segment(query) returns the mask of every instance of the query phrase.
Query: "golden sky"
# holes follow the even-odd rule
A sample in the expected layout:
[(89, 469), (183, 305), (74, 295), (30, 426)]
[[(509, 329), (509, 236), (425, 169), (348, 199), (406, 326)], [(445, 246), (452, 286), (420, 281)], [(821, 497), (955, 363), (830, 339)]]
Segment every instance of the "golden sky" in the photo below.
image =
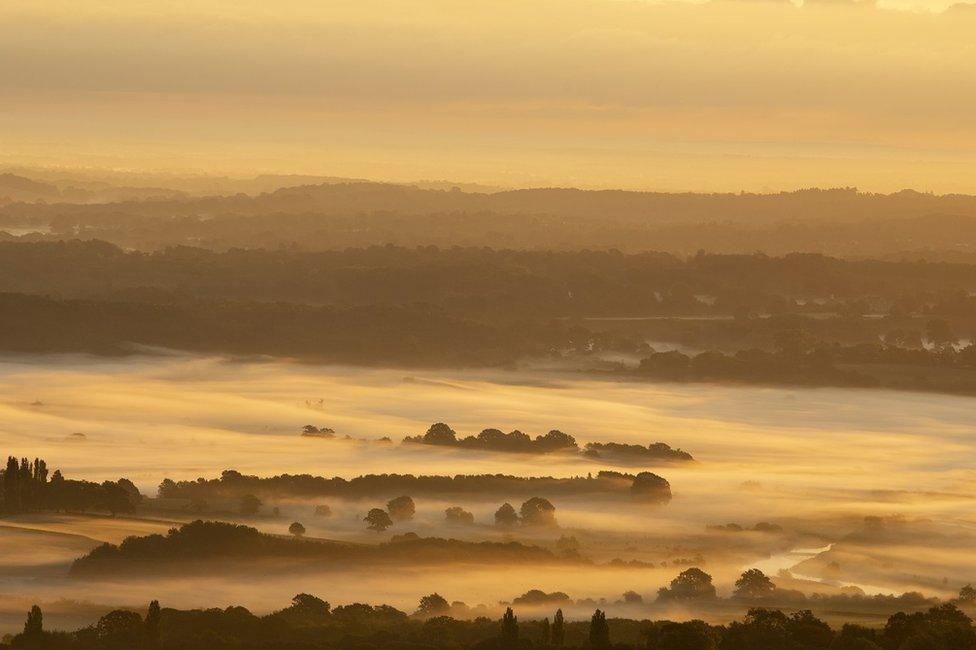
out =
[(566, 185), (674, 190), (774, 190), (808, 186), (854, 185), (870, 190), (976, 191), (976, 5), (900, 0), (879, 4), (818, 0), (798, 6), (784, 0), (729, 0), (655, 3), (620, 0), (278, 0), (274, 1), (8, 0), (0, 4), (0, 163), (254, 173), (263, 171), (313, 173), (398, 180), (437, 178), (514, 185)]

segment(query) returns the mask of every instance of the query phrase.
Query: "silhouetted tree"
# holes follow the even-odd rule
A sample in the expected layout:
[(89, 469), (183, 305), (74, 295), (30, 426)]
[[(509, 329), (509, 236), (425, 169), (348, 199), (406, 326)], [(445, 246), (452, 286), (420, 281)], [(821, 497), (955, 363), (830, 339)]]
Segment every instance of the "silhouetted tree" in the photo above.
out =
[(598, 609), (594, 613), (591, 619), (588, 638), (588, 648), (603, 650), (610, 648), (610, 635), (609, 626), (606, 620), (605, 613)]
[(633, 497), (642, 501), (654, 503), (667, 503), (672, 497), (670, 485), (668, 481), (662, 477), (650, 472), (640, 472), (634, 479), (631, 486), (631, 493)]
[(520, 509), (521, 520), (524, 525), (537, 526), (556, 526), (555, 509), (552, 503), (546, 499), (539, 497), (533, 497), (524, 502)]
[(153, 600), (150, 604), (144, 622), (146, 636), (152, 644), (157, 644), (160, 634), (160, 626), (161, 610), (158, 600)]
[(505, 503), (499, 507), (494, 516), (496, 526), (503, 527), (515, 527), (518, 523), (518, 515), (513, 506), (509, 503)]
[(373, 508), (368, 513), (364, 519), (367, 525), (367, 528), (381, 533), (394, 524), (387, 512), (379, 508)]
[(240, 500), (240, 511), (242, 515), (250, 516), (257, 513), (262, 504), (261, 500), (252, 494), (244, 494)]
[(98, 622), (95, 627), (99, 648), (118, 650), (129, 650), (142, 644), (145, 638), (146, 631), (142, 617), (137, 613), (126, 610), (115, 610), (103, 616)]
[(858, 625), (854, 624), (845, 624), (831, 643), (830, 650), (882, 650), (882, 646), (878, 644), (877, 639), (878, 636), (876, 630)]
[(721, 634), (700, 619), (679, 623), (666, 621), (659, 625), (655, 625), (648, 630), (647, 650), (717, 650), (720, 646)]
[(394, 498), (387, 503), (387, 509), (390, 516), (394, 521), (406, 521), (412, 519), (416, 510), (414, 500), (409, 496), (404, 495)]
[(423, 442), (427, 444), (444, 445), (457, 445), (456, 432), (446, 424), (442, 423), (435, 423), (428, 429), (423, 438)]
[(789, 648), (793, 646), (789, 630), (789, 617), (781, 611), (758, 608), (753, 608), (748, 611), (744, 621), (733, 621), (730, 625), (727, 633), (722, 643), (722, 648), (730, 650), (748, 650)]
[(316, 596), (305, 593), (299, 593), (292, 598), (292, 604), (286, 608), (274, 613), (273, 617), (288, 624), (302, 627), (306, 626), (321, 625), (330, 614), (330, 604)]
[(30, 636), (40, 635), (43, 630), (43, 615), (41, 610), (38, 605), (33, 605), (28, 613), (24, 628), (24, 634)]
[(886, 648), (896, 648), (900, 650), (940, 650), (944, 648), (976, 648), (976, 633), (972, 626), (972, 620), (954, 605), (947, 603), (930, 608), (928, 611), (908, 614), (900, 612), (890, 617), (884, 628), (882, 646)]
[(711, 576), (698, 568), (692, 567), (680, 573), (670, 584), (670, 588), (662, 587), (659, 591), (658, 600), (690, 600), (716, 598), (716, 591)]
[(760, 570), (753, 568), (742, 573), (740, 578), (735, 583), (735, 587), (734, 596), (740, 598), (762, 598), (771, 595), (776, 588), (775, 584)]
[(514, 650), (518, 648), (518, 643), (519, 633), (517, 619), (513, 611), (509, 606), (503, 616), (501, 623), (501, 634), (499, 647), (505, 650)]
[(448, 523), (460, 525), (468, 525), (474, 523), (474, 514), (458, 506), (454, 506), (445, 509), (445, 518)]
[(450, 611), (450, 606), (447, 600), (435, 592), (421, 598), (416, 614), (422, 617), (427, 618), (445, 615)]
[(801, 610), (791, 614), (787, 626), (792, 640), (802, 647), (809, 648), (828, 647), (833, 639), (834, 633), (827, 623), (819, 619), (809, 610)]
[(960, 589), (958, 599), (961, 602), (968, 603), (972, 603), (976, 602), (976, 589), (971, 584), (967, 584)]
[(638, 593), (634, 591), (630, 590), (623, 593), (622, 598), (625, 603), (632, 604), (639, 604), (643, 603), (643, 597)]
[(293, 522), (289, 527), (289, 533), (296, 537), (302, 537), (306, 532), (305, 527), (299, 522)]
[(565, 640), (565, 627), (563, 614), (561, 609), (557, 609), (554, 618), (551, 631), (551, 644), (555, 647), (563, 647)]
[(540, 628), (540, 647), (547, 647), (550, 645), (552, 636), (550, 622), (548, 617), (545, 617), (542, 622)]

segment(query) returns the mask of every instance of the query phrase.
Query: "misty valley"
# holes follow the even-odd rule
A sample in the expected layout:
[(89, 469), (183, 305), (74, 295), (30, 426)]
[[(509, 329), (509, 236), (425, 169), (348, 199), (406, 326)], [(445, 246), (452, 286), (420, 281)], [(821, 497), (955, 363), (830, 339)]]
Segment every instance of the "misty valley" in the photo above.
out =
[[(357, 602), (388, 606), (386, 615), (422, 622), (445, 616), (474, 625), (462, 633), (472, 641), (511, 606), (523, 620), (551, 618), (557, 608), (574, 634), (584, 634), (594, 608), (618, 620), (695, 618), (720, 626), (758, 607), (809, 610), (828, 624), (878, 625), (897, 612), (923, 612), (951, 601), (967, 612), (970, 602), (959, 597), (973, 571), (970, 456), (970, 398), (870, 389), (725, 386), (614, 380), (541, 369), (424, 371), (333, 366), (170, 353), (117, 357), (12, 355), (0, 362), (5, 427), (0, 443), (11, 457), (4, 472), (0, 622), (13, 633), (21, 627), (26, 601), (41, 607), (47, 626), (76, 629), (119, 608), (139, 610), (154, 599), (163, 604), (164, 621), (184, 610), (234, 604), (259, 616), (289, 616), (307, 605), (287, 605), (296, 594), (311, 593), (337, 608)], [(669, 598), (666, 591), (697, 575), (707, 575), (708, 595)], [(756, 595), (736, 586), (750, 570), (763, 576)], [(435, 613), (416, 604), (432, 593), (447, 600)], [(619, 633), (644, 643), (645, 630)]]
[(0, 650), (976, 650), (976, 0), (1, 0), (0, 5)]

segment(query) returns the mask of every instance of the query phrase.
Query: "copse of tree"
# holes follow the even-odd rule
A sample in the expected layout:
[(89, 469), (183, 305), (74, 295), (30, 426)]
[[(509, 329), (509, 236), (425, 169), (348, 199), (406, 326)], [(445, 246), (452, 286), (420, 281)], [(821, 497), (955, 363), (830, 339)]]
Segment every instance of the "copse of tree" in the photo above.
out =
[(640, 501), (651, 503), (665, 503), (671, 499), (670, 486), (666, 480), (652, 473), (644, 472), (636, 475), (604, 470), (592, 476), (566, 478), (542, 477), (523, 477), (499, 474), (440, 476), (422, 476), (390, 474), (360, 476), (348, 480), (341, 477), (330, 478), (308, 475), (282, 475), (264, 478), (242, 474), (234, 470), (224, 470), (219, 478), (182, 481), (162, 480), (157, 493), (163, 498), (211, 501), (240, 498), (246, 495), (274, 498), (289, 497), (336, 497), (353, 499), (375, 497), (389, 498), (394, 495), (419, 494), (438, 496), (463, 495), (483, 498), (494, 493), (530, 497), (543, 493), (548, 498), (564, 495), (601, 494), (632, 495)]
[(325, 427), (320, 428), (310, 424), (307, 424), (302, 429), (301, 436), (304, 437), (320, 438), (325, 439), (335, 439), (335, 432), (333, 429)]
[(474, 523), (474, 514), (458, 506), (454, 506), (445, 509), (445, 518), (447, 523), (457, 525), (469, 525)]
[(364, 518), (368, 529), (373, 530), (379, 533), (384, 531), (393, 525), (393, 521), (385, 510), (378, 508), (372, 508)]
[(411, 497), (405, 495), (394, 498), (387, 503), (387, 510), (391, 518), (395, 521), (407, 521), (413, 518), (416, 511), (415, 503)]
[(526, 526), (549, 527), (553, 527), (558, 526), (555, 515), (555, 508), (551, 502), (546, 499), (539, 497), (533, 497), (523, 503), (520, 509), (520, 515), (521, 523)]
[(643, 603), (643, 597), (638, 593), (632, 590), (628, 590), (622, 594), (622, 599), (624, 603), (631, 604), (635, 605)]
[(501, 563), (520, 564), (527, 563), (560, 565), (585, 562), (582, 558), (559, 558), (549, 550), (516, 542), (471, 542), (433, 537), (424, 538), (411, 534), (396, 537), (389, 542), (376, 544), (351, 544), (318, 539), (314, 540), (265, 534), (251, 527), (220, 522), (206, 522), (198, 520), (172, 529), (165, 535), (156, 534), (128, 537), (118, 545), (104, 543), (73, 562), (70, 574), (77, 576), (171, 573), (181, 571), (192, 574), (206, 574), (220, 571), (247, 570), (253, 562), (272, 559), (294, 559), (325, 567), (335, 564), (404, 563), (412, 565), (440, 565), (460, 562)]
[(570, 603), (571, 599), (566, 593), (558, 591), (547, 593), (539, 589), (532, 589), (513, 599), (513, 604), (520, 605), (531, 605), (535, 606), (547, 604), (564, 603)]
[(689, 453), (679, 449), (674, 449), (662, 442), (652, 443), (646, 446), (611, 442), (606, 443), (594, 442), (587, 443), (582, 453), (575, 438), (558, 430), (552, 430), (533, 439), (529, 435), (517, 430), (507, 433), (497, 429), (485, 429), (476, 436), (458, 437), (457, 432), (443, 422), (432, 424), (424, 435), (408, 436), (403, 439), (404, 444), (419, 444), (467, 450), (531, 454), (564, 453), (580, 453), (589, 459), (598, 460), (602, 459), (628, 463), (654, 461), (689, 461), (694, 459)]
[(127, 610), (115, 610), (101, 617), (95, 627), (95, 636), (100, 647), (122, 650), (124, 649), (144, 647), (146, 643), (146, 627), (142, 618), (138, 613)]
[(306, 531), (305, 527), (299, 522), (293, 522), (289, 527), (289, 533), (298, 538), (305, 536)]
[(700, 620), (693, 620), (681, 623), (677, 623), (670, 621), (655, 621), (647, 631), (647, 650), (712, 650), (720, 648), (722, 640), (724, 628), (714, 627)]
[(518, 515), (513, 506), (508, 503), (504, 503), (494, 514), (495, 525), (504, 528), (510, 528), (516, 526), (518, 523)]
[(767, 597), (773, 594), (776, 589), (775, 585), (761, 570), (753, 568), (745, 571), (735, 583), (734, 597), (749, 599), (759, 599)]
[(652, 503), (666, 503), (670, 501), (672, 495), (669, 482), (659, 475), (649, 472), (641, 472), (634, 477), (630, 490), (633, 497), (640, 501)]
[(596, 442), (590, 442), (585, 445), (584, 454), (592, 458), (620, 458), (625, 460), (644, 461), (693, 461), (691, 454), (680, 449), (673, 449), (668, 444), (661, 442), (652, 443), (646, 446), (611, 442), (604, 443)]
[(277, 621), (288, 625), (305, 627), (325, 624), (329, 622), (330, 612), (330, 604), (322, 599), (308, 593), (301, 593), (294, 596), (289, 606), (270, 615)]
[(693, 567), (683, 571), (671, 581), (669, 587), (663, 587), (658, 590), (658, 602), (675, 601), (688, 601), (708, 599), (713, 599), (717, 597), (717, 593), (712, 581), (712, 577), (697, 567)]
[(403, 443), (425, 444), (483, 451), (542, 454), (563, 451), (578, 451), (578, 445), (574, 437), (557, 430), (551, 430), (547, 434), (538, 436), (534, 439), (520, 431), (516, 430), (506, 434), (500, 430), (491, 428), (482, 430), (478, 435), (458, 439), (456, 431), (444, 423), (434, 423), (423, 436), (408, 436), (404, 438)]
[(976, 589), (971, 584), (967, 584), (960, 589), (958, 597), (958, 600), (963, 603), (976, 603)]
[(446, 615), (450, 612), (450, 605), (446, 599), (436, 592), (421, 598), (417, 609), (414, 615), (423, 618), (429, 618)]
[(48, 480), (48, 470), (45, 461), (36, 458), (31, 463), (26, 457), (19, 461), (13, 457), (8, 457), (6, 466), (0, 473), (0, 513), (15, 513), (44, 510), (71, 511), (92, 511), (107, 512), (111, 514), (132, 513), (141, 502), (142, 496), (132, 482), (124, 478), (114, 481), (105, 481), (100, 484), (87, 481), (67, 480), (59, 470), (55, 470)]
[(263, 504), (259, 498), (252, 494), (245, 494), (240, 497), (240, 504), (239, 508), (242, 515), (249, 516), (257, 514), (260, 508)]

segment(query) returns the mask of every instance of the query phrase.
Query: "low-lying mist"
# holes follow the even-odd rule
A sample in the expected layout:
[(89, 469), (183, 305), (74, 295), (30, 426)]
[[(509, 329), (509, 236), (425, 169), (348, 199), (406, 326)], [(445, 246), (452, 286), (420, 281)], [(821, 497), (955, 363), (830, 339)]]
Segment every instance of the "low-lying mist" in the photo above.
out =
[[(876, 390), (796, 389), (612, 382), (539, 371), (413, 371), (312, 366), (292, 363), (173, 355), (101, 359), (81, 356), (7, 357), (0, 364), (0, 447), (12, 456), (42, 457), (70, 478), (96, 480), (129, 478), (149, 497), (163, 479), (215, 478), (226, 468), (260, 476), (295, 473), (352, 478), (365, 473), (550, 475), (565, 478), (606, 469), (656, 472), (671, 482), (673, 501), (657, 506), (594, 497), (553, 498), (559, 529), (499, 531), (491, 518), (505, 495), (417, 496), (415, 518), (380, 534), (366, 530), (361, 519), (369, 508), (385, 505), (364, 500), (281, 498), (277, 516), (231, 517), (264, 531), (284, 535), (292, 521), (302, 521), (308, 536), (372, 543), (406, 532), (476, 541), (515, 539), (552, 548), (560, 536), (575, 536), (589, 565), (577, 567), (399, 567), (351, 574), (310, 570), (307, 574), (262, 572), (245, 581), (229, 576), (113, 582), (63, 580), (66, 564), (102, 541), (117, 542), (127, 535), (161, 532), (193, 516), (180, 512), (147, 520), (29, 515), (7, 518), (0, 530), (0, 550), (18, 560), (0, 566), (0, 604), (28, 594), (49, 602), (62, 598), (131, 605), (158, 598), (173, 606), (244, 605), (257, 611), (278, 608), (302, 590), (336, 602), (385, 602), (410, 611), (420, 596), (436, 590), (450, 599), (492, 606), (534, 588), (613, 602), (630, 588), (651, 602), (655, 591), (689, 565), (705, 568), (725, 595), (742, 569), (764, 563), (771, 575), (800, 561), (789, 550), (831, 548), (781, 579), (793, 589), (804, 579), (824, 593), (848, 584), (894, 593), (915, 589), (932, 596), (950, 596), (976, 572), (976, 561), (962, 549), (973, 541), (972, 407), (971, 398)], [(616, 469), (576, 454), (495, 453), (400, 443), (443, 420), (464, 436), (491, 427), (537, 435), (557, 428), (583, 442), (665, 443), (690, 451), (696, 461)], [(444, 508), (457, 505), (474, 514), (474, 525), (452, 526), (445, 522)], [(334, 429), (334, 440), (300, 436), (306, 424)], [(654, 564), (640, 568), (606, 566), (613, 558)], [(329, 504), (332, 516), (314, 516), (315, 505)], [(775, 524), (771, 530), (752, 530), (760, 522)]]

